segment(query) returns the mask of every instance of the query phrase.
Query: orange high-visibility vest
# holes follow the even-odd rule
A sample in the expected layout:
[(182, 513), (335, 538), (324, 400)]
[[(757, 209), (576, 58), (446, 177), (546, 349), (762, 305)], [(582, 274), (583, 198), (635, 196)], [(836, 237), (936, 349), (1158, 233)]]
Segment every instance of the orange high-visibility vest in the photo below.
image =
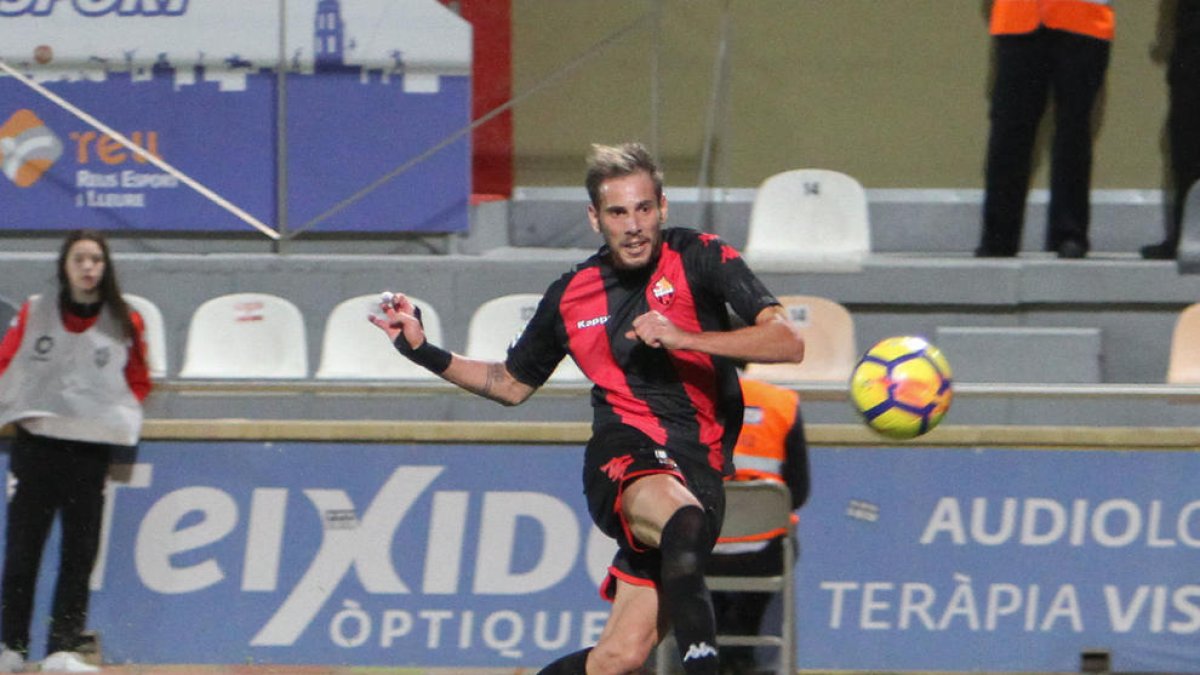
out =
[(1040, 26), (1089, 36), (1105, 40), (1112, 40), (1115, 32), (1115, 16), (1109, 0), (994, 0), (991, 16), (990, 31), (992, 35), (1017, 34), (1032, 32)]
[(795, 420), (799, 396), (795, 391), (748, 379), (741, 381), (745, 406), (744, 422), (734, 452), (735, 480), (771, 480), (783, 483), (783, 465), (786, 460), (786, 450), (784, 441)]
[[(745, 410), (743, 425), (734, 452), (735, 473), (730, 479), (735, 481), (756, 480), (767, 480), (784, 483), (783, 468), (786, 459), (786, 438), (795, 423), (799, 396), (795, 391), (753, 380), (741, 379)], [(782, 536), (787, 532), (782, 528), (743, 537), (722, 537), (718, 541), (726, 544), (764, 541)], [(793, 524), (799, 519), (793, 514), (792, 518)]]

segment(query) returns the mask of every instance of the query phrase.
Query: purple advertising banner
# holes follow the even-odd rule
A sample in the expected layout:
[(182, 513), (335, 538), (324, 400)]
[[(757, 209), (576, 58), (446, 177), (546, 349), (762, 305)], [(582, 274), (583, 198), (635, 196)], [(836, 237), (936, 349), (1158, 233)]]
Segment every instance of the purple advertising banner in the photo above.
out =
[[(152, 3), (37, 0), (0, 1), (0, 57), (21, 76), (0, 75), (0, 201), (5, 207), (0, 229), (49, 230), (84, 227), (121, 230), (254, 232), (229, 204), (283, 234), (346, 232), (450, 232), (466, 230), (470, 190), (470, 116), (470, 26), (435, 0), (296, 0), (280, 16), (278, 4), (215, 0), (199, 3), (176, 0)], [(185, 178), (159, 167), (121, 141), (118, 135), (181, 172)], [(288, 221), (283, 229), (279, 195), (282, 188)], [(197, 182), (217, 196), (201, 194), (187, 179)], [(281, 63), (287, 78), (283, 88), (278, 80)]]

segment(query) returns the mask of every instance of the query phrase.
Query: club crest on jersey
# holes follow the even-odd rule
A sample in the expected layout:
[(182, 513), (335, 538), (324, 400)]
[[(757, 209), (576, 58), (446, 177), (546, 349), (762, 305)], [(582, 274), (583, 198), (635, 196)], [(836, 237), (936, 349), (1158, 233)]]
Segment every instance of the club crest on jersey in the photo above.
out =
[(667, 306), (671, 305), (675, 296), (675, 290), (672, 284), (665, 277), (661, 277), (654, 285), (652, 292), (654, 296), (662, 305)]
[(94, 353), (94, 359), (95, 363), (98, 368), (104, 368), (109, 362), (111, 358), (111, 353), (108, 347), (101, 347), (103, 348), (96, 349)]

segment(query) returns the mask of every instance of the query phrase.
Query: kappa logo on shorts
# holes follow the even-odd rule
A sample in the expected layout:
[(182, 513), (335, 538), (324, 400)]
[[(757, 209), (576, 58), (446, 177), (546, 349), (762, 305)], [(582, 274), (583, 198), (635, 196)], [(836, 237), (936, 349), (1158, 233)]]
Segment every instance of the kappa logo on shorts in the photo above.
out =
[(634, 458), (630, 455), (624, 455), (615, 458), (604, 464), (601, 468), (609, 477), (614, 482), (620, 481), (625, 475)]
[(62, 154), (63, 144), (57, 135), (31, 110), (21, 108), (0, 126), (0, 166), (5, 174), (17, 187), (24, 188), (32, 186), (49, 170)]

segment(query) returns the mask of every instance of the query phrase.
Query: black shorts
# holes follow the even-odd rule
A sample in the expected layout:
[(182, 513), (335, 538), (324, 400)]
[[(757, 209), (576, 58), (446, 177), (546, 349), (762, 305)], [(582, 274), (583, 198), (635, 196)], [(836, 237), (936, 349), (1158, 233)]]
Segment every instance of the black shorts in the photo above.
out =
[(615, 595), (617, 578), (638, 585), (658, 587), (661, 559), (658, 549), (649, 547), (634, 539), (621, 512), (621, 498), (624, 488), (640, 477), (664, 473), (675, 476), (696, 496), (707, 516), (714, 544), (724, 518), (725, 496), (722, 476), (705, 462), (692, 460), (658, 444), (640, 432), (629, 427), (610, 427), (596, 433), (589, 442), (586, 450), (583, 474), (584, 489), (591, 517), (600, 530), (617, 541), (619, 547), (600, 590), (602, 597), (611, 601)]

